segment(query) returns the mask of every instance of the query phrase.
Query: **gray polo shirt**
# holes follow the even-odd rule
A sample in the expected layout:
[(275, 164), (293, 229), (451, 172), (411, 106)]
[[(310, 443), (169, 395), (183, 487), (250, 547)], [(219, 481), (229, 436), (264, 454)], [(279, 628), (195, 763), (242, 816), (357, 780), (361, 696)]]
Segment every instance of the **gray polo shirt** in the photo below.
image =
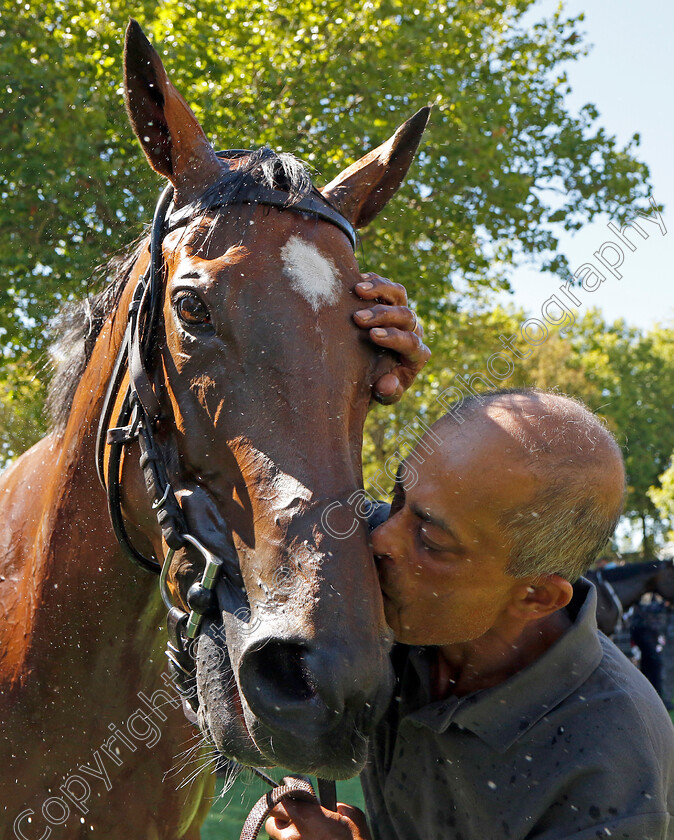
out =
[(396, 650), (401, 677), (399, 694), (373, 736), (369, 762), (361, 777), (373, 835), (378, 840), (586, 840), (609, 837), (619, 840), (673, 840), (674, 830), (674, 729), (664, 706), (647, 680), (606, 637), (596, 631), (596, 591), (586, 580), (577, 583), (568, 609), (574, 624), (540, 659), (498, 686), (460, 698), (450, 697), (433, 703), (430, 698), (430, 670), (434, 649), (399, 646)]

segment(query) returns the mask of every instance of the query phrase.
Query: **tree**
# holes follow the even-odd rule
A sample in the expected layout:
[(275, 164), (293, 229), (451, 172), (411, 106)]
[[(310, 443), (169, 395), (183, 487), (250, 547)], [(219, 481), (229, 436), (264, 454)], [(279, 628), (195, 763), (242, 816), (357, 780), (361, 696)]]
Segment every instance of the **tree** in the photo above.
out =
[(44, 435), (46, 431), (46, 419), (42, 411), (43, 391), (39, 380), (28, 373), (32, 366), (21, 359), (6, 364), (3, 369), (3, 375), (0, 381), (0, 464), (4, 464), (23, 452), (26, 448)]
[(674, 453), (672, 453), (669, 466), (659, 477), (658, 485), (650, 486), (648, 493), (649, 497), (655, 506), (662, 520), (668, 524), (669, 528), (669, 538), (674, 540)]
[[(663, 471), (647, 492), (650, 499), (663, 522), (669, 524), (669, 538), (674, 540), (674, 446)], [(673, 376), (674, 362), (674, 323), (670, 327), (655, 329), (655, 345), (659, 357), (663, 362), (662, 375), (671, 382)], [(663, 406), (664, 410), (668, 410), (671, 418), (674, 406), (674, 400), (668, 405)], [(662, 458), (658, 464), (663, 465)]]
[(546, 388), (555, 388), (584, 400), (592, 410), (605, 419), (621, 444), (625, 460), (628, 487), (624, 515), (640, 526), (643, 556), (653, 556), (655, 535), (663, 528), (650, 489), (667, 465), (674, 446), (674, 427), (670, 421), (674, 404), (674, 328), (663, 326), (644, 332), (621, 321), (607, 324), (597, 310), (590, 310), (571, 327), (566, 338), (559, 333), (553, 334), (522, 366), (533, 384)]
[(655, 536), (663, 527), (648, 490), (654, 484), (667, 465), (674, 446), (674, 427), (671, 420), (674, 403), (674, 328), (658, 327), (643, 333), (619, 320), (611, 325), (604, 324), (596, 313), (590, 313), (582, 322), (583, 335), (577, 339), (578, 350), (583, 356), (587, 377), (597, 385), (598, 401), (589, 404), (608, 421), (623, 447), (628, 479), (628, 488), (625, 513), (631, 519), (640, 523), (642, 534), (642, 552), (647, 558), (653, 554)]
[[(375, 0), (348, 8), (336, 0), (233, 0), (225, 6), (212, 0), (169, 0), (163, 3), (87, 0), (44, 0), (40, 5), (0, 0), (0, 77), (0, 264), (7, 292), (0, 300), (0, 332), (7, 369), (0, 368), (0, 393), (13, 394), (21, 366), (44, 374), (49, 319), (63, 301), (99, 287), (92, 271), (135, 238), (150, 219), (160, 180), (147, 166), (124, 115), (121, 86), (122, 37), (130, 12), (138, 18), (161, 52), (174, 79), (218, 147), (270, 145), (290, 150), (323, 170), (314, 177), (319, 184), (388, 135), (399, 122), (423, 104), (434, 102), (431, 124), (407, 184), (372, 228), (363, 232), (359, 263), (404, 283), (425, 320), (430, 344), (443, 362), (470, 367), (477, 347), (493, 346), (495, 325), (502, 314), (485, 315), (490, 289), (506, 285), (509, 267), (525, 259), (537, 260), (542, 269), (565, 275), (567, 262), (556, 253), (555, 225), (574, 230), (601, 211), (624, 221), (646, 204), (648, 170), (634, 157), (638, 136), (623, 149), (597, 125), (597, 110), (589, 104), (574, 116), (565, 109), (565, 64), (586, 52), (577, 30), (583, 16), (568, 18), (561, 12), (526, 28), (522, 20), (535, 1), (422, 0), (411, 5), (395, 0)], [(408, 398), (396, 412), (380, 411), (367, 452), (383, 449), (384, 422), (402, 428), (417, 402)], [(444, 380), (441, 365), (431, 368), (421, 385), (437, 395)], [(30, 386), (31, 413), (38, 412), (43, 391)], [(12, 430), (2, 435), (12, 452), (17, 441)]]
[(521, 20), (535, 1), (422, 0), (412, 5), (396, 0), (378, 0), (349, 7), (335, 0), (233, 0), (224, 7), (213, 0), (126, 3), (122, 0), (46, 0), (38, 5), (2, 0), (0, 74), (5, 81), (0, 102), (0, 264), (7, 286), (0, 322), (9, 355), (40, 353), (45, 341), (44, 325), (62, 300), (89, 290), (92, 267), (117, 251), (149, 220), (159, 181), (149, 170), (126, 122), (121, 95), (121, 39), (129, 11), (133, 11), (165, 56), (173, 76), (218, 146), (280, 145), (325, 168), (319, 183), (384, 137), (406, 116), (428, 101), (436, 102), (431, 127), (410, 181), (383, 220), (363, 235), (362, 262), (406, 283), (423, 314), (444, 316), (460, 302), (457, 277), (471, 289), (505, 283), (507, 268), (521, 256), (536, 255), (547, 269), (564, 272), (565, 261), (555, 253), (554, 222), (573, 230), (600, 211), (626, 219), (647, 194), (647, 168), (633, 157), (637, 137), (624, 150), (596, 124), (597, 111), (588, 104), (577, 117), (566, 112), (564, 62), (583, 55), (576, 19), (557, 14), (526, 29)]

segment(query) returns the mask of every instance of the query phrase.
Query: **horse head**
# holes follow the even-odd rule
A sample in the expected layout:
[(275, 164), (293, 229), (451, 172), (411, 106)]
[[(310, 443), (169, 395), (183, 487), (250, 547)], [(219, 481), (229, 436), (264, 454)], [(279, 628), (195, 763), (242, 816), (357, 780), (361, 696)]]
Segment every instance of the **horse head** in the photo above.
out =
[(669, 560), (659, 562), (657, 571), (653, 579), (653, 591), (669, 602), (674, 601), (674, 561)]
[[(392, 684), (388, 656), (391, 643), (365, 525), (355, 526), (346, 501), (362, 486), (361, 443), (373, 383), (395, 363), (390, 354), (378, 352), (351, 322), (359, 303), (352, 290), (360, 278), (351, 242), (340, 227), (315, 215), (248, 202), (222, 202), (216, 211), (202, 198), (252, 179), (264, 189), (284, 190), (292, 197), (308, 196), (325, 208), (334, 208), (357, 229), (373, 219), (399, 186), (411, 162), (427, 120), (427, 108), (401, 126), (391, 139), (355, 163), (319, 192), (311, 184), (304, 166), (290, 156), (265, 151), (217, 157), (188, 105), (169, 80), (160, 59), (135, 22), (130, 23), (125, 46), (125, 88), (130, 120), (151, 166), (174, 186), (174, 210), (185, 210), (187, 221), (163, 237), (164, 297), (152, 372), (163, 413), (155, 433), (191, 533), (216, 556), (238, 558), (238, 564), (217, 586), (219, 610), (205, 620), (197, 647), (198, 721), (220, 752), (245, 764), (275, 764), (337, 778), (356, 774), (364, 758), (367, 734), (386, 705)], [(124, 511), (139, 538), (147, 537), (157, 558), (167, 552), (130, 458), (123, 471)], [(175, 553), (168, 575), (168, 587), (182, 606), (201, 566), (201, 557), (189, 544)], [(323, 514), (331, 504), (333, 528), (327, 528)]]

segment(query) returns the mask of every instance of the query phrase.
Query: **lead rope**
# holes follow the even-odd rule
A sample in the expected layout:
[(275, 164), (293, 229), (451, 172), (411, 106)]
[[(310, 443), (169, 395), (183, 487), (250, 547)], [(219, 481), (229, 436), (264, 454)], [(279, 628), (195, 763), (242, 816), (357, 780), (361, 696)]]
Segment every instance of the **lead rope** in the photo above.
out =
[(295, 775), (285, 776), (280, 784), (263, 772), (255, 768), (250, 768), (260, 778), (272, 787), (272, 790), (264, 794), (257, 802), (250, 812), (241, 831), (240, 840), (256, 840), (271, 811), (283, 798), (288, 797), (295, 800), (317, 803), (328, 810), (336, 811), (336, 783), (331, 780), (318, 779), (320, 802), (310, 781), (306, 777)]

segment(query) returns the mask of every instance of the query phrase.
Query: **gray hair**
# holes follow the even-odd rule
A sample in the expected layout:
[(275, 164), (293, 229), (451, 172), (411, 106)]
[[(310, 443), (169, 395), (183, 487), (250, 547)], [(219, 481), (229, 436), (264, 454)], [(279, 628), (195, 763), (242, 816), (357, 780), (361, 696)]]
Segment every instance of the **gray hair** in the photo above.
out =
[(622, 500), (619, 510), (607, 510), (606, 505), (592, 495), (591, 488), (555, 481), (528, 506), (503, 517), (502, 521), (510, 546), (510, 555), (506, 571), (514, 577), (543, 576), (550, 574), (558, 574), (572, 583), (585, 574), (611, 537), (618, 523), (622, 507)]
[[(507, 511), (500, 519), (509, 547), (509, 559), (506, 571), (514, 577), (543, 576), (556, 573), (573, 583), (585, 573), (613, 534), (623, 509), (625, 489), (623, 480), (622, 493), (616, 485), (615, 498), (607, 501), (607, 471), (613, 463), (623, 465), (620, 447), (607, 427), (578, 400), (559, 394), (529, 388), (492, 391), (465, 400), (458, 410), (469, 415), (498, 409), (498, 403), (503, 402), (503, 412), (514, 418), (510, 432), (520, 445), (526, 466), (541, 478), (542, 488), (528, 505)], [(518, 395), (528, 398), (519, 405), (508, 397)]]

